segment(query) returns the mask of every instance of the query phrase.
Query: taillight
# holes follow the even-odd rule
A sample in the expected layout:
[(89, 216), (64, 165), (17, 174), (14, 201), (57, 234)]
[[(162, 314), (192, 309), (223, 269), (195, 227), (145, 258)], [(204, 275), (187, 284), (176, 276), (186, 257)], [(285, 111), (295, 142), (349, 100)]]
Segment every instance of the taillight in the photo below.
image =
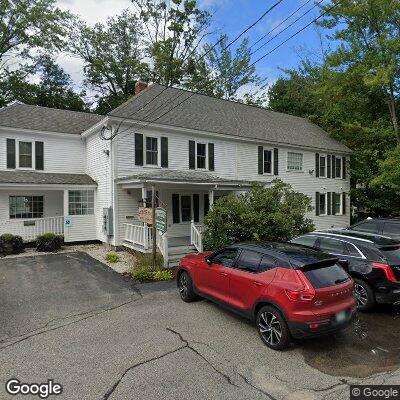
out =
[(387, 280), (393, 282), (397, 282), (396, 276), (390, 266), (387, 264), (375, 262), (372, 263), (372, 268), (382, 270)]
[(287, 295), (290, 300), (295, 301), (311, 301), (314, 299), (315, 295), (315, 290), (304, 275), (300, 270), (296, 270), (295, 272), (296, 272), (303, 285), (303, 288), (298, 290), (293, 290), (287, 289), (285, 290)]

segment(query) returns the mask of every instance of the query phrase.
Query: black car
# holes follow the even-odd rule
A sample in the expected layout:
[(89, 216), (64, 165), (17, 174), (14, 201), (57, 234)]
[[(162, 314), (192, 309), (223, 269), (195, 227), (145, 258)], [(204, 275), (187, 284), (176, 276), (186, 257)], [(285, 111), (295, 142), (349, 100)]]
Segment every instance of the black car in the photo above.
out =
[(395, 240), (400, 241), (400, 219), (386, 219), (380, 218), (374, 219), (370, 218), (354, 224), (348, 228), (348, 230), (355, 231), (363, 232), (386, 236)]
[(355, 281), (355, 294), (360, 312), (370, 310), (377, 303), (400, 304), (400, 242), (383, 236), (346, 230), (331, 230), (327, 231), (317, 231), (295, 238), (290, 242), (315, 248), (327, 253), (334, 255), (339, 258), (339, 262)]

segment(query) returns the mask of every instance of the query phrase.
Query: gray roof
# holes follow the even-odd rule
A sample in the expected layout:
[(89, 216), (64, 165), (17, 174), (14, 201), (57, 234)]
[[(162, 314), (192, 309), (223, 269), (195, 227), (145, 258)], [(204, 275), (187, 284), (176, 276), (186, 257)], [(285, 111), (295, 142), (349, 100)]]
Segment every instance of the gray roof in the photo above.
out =
[(225, 179), (221, 178), (209, 173), (196, 171), (165, 170), (157, 170), (155, 171), (150, 171), (138, 174), (132, 175), (117, 179), (116, 181), (121, 183), (132, 180), (144, 181), (148, 180), (163, 181), (197, 183), (208, 183), (212, 184), (215, 183), (248, 184), (248, 181), (241, 181)]
[[(170, 88), (157, 84), (152, 84), (146, 89), (109, 113), (110, 116), (129, 118), (134, 120), (150, 122), (154, 121), (159, 124), (230, 135), (238, 137), (255, 139), (275, 143), (292, 145), (332, 151), (351, 152), (349, 148), (328, 136), (326, 132), (306, 119), (261, 108), (199, 94), (176, 88)], [(171, 108), (172, 110), (166, 114), (162, 115)], [(172, 109), (176, 104), (177, 108)]]
[(103, 119), (104, 116), (90, 113), (71, 111), (23, 104), (16, 102), (6, 107), (0, 109), (0, 126), (50, 132), (74, 134), (80, 134)]
[(91, 177), (85, 174), (75, 174), (53, 173), (32, 172), (20, 171), (0, 171), (0, 184), (9, 183), (16, 184), (14, 183), (23, 184), (50, 184), (48, 185), (57, 184), (84, 185), (95, 185), (96, 183)]

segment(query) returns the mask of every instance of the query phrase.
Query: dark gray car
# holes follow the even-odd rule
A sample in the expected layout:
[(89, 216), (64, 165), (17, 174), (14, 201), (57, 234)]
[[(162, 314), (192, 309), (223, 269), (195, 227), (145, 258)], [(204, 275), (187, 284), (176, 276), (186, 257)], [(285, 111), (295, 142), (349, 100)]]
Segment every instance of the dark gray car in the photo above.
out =
[(386, 219), (380, 218), (374, 219), (370, 218), (354, 224), (347, 229), (349, 230), (369, 233), (386, 236), (393, 239), (400, 241), (400, 219)]

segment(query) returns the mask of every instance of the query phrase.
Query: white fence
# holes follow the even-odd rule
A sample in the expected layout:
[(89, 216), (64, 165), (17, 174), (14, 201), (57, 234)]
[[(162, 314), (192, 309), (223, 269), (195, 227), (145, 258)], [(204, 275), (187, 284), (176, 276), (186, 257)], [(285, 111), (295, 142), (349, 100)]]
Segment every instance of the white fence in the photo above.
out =
[(141, 225), (137, 225), (129, 224), (125, 223), (125, 233), (124, 240), (130, 243), (135, 244), (141, 246), (146, 250), (150, 249), (152, 244), (151, 233), (151, 228)]
[(194, 221), (191, 221), (191, 242), (194, 246), (199, 252), (203, 252), (203, 238), (204, 226), (200, 225), (195, 225)]
[(64, 234), (64, 216), (58, 216), (56, 217), (43, 218), (35, 219), (21, 220), (17, 220), (0, 223), (0, 234), (8, 233), (21, 236), (25, 242), (33, 241), (40, 235), (47, 233), (52, 233), (60, 235)]

